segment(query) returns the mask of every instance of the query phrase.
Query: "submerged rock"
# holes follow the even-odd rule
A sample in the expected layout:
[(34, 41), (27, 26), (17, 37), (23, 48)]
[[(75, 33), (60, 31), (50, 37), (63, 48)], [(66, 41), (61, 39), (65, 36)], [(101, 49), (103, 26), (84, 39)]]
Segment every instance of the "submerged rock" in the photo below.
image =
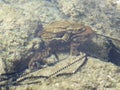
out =
[[(77, 89), (84, 90), (91, 90), (95, 89), (100, 90), (105, 89), (119, 90), (120, 86), (120, 73), (119, 75), (120, 68), (110, 63), (103, 62), (98, 59), (93, 58), (89, 57), (88, 60), (85, 65), (81, 68), (80, 68), (76, 74), (70, 75), (70, 74), (57, 77), (54, 76), (54, 77), (47, 79), (41, 78), (37, 78), (38, 77), (41, 75), (50, 75), (51, 71), (53, 73), (58, 70), (59, 70), (59, 67), (63, 67), (68, 63), (69, 64), (70, 64), (72, 59), (74, 60), (73, 58), (67, 60), (69, 61), (66, 63), (67, 59), (60, 62), (60, 63), (64, 62), (63, 64), (59, 64), (59, 62), (55, 68), (53, 66), (45, 68), (42, 70), (37, 71), (31, 74), (26, 75), (25, 77), (30, 77), (32, 78), (32, 80), (28, 78), (28, 79), (25, 80), (21, 78), (22, 82), (19, 82), (23, 84), (24, 85), (18, 86), (14, 86), (9, 89), (12, 90), (16, 90), (20, 89), (21, 90), (32, 89), (37, 90), (39, 88), (43, 90), (48, 90), (46, 89), (53, 90), (62, 90), (60, 89), (67, 90), (67, 89), (74, 90), (79, 90)], [(78, 62), (76, 63), (78, 64), (74, 64), (69, 67), (64, 69), (63, 72), (63, 73), (67, 72), (72, 73), (77, 65), (81, 65), (82, 60)], [(27, 83), (33, 83), (29, 85)], [(37, 79), (31, 77), (36, 77)], [(36, 85), (35, 82), (38, 82)]]
[[(97, 33), (103, 35), (108, 36), (108, 38), (99, 36), (93, 39), (93, 42), (89, 42), (83, 45), (82, 51), (87, 51), (86, 53), (93, 55), (96, 54), (95, 56), (99, 55), (103, 58), (110, 57), (110, 61), (120, 66), (120, 40), (120, 30), (119, 32), (120, 26), (120, 9), (119, 5), (116, 0), (43, 0), (45, 1), (37, 0), (0, 0), (0, 57), (0, 74), (7, 72), (20, 71), (27, 68), (27, 65), (31, 58), (31, 57), (35, 50), (39, 50), (41, 43), (41, 39), (37, 37), (37, 32), (42, 29), (42, 24), (44, 25), (49, 23), (55, 21), (63, 19), (71, 21), (81, 22), (92, 27)], [(69, 57), (69, 55), (62, 53), (63, 54), (58, 56), (61, 57), (65, 63), (59, 62), (54, 65), (48, 66), (31, 74), (28, 74), (28, 76), (38, 76), (37, 79), (29, 79), (21, 81), (24, 85), (19, 86), (11, 86), (9, 90), (24, 90), (31, 89), (36, 90), (39, 88), (45, 90), (49, 89), (50, 90), (68, 89), (73, 90), (77, 89), (84, 90), (102, 90), (104, 89), (119, 90), (120, 86), (120, 68), (115, 65), (108, 62), (103, 62), (99, 59), (89, 57), (86, 63), (78, 72), (72, 75), (69, 74), (57, 77), (56, 76), (52, 78), (48, 79), (42, 78), (39, 79), (39, 75), (46, 75), (52, 72), (57, 71), (59, 67), (64, 66), (66, 61), (69, 66), (70, 62), (67, 60), (65, 61), (64, 59)], [(49, 64), (53, 64), (50, 62), (54, 62), (55, 57), (49, 57), (47, 61)], [(72, 66), (72, 71), (74, 66), (75, 68), (82, 63), (78, 63)], [(69, 71), (68, 68), (64, 68), (63, 72)], [(39, 83), (31, 84), (29, 83), (37, 81)], [(26, 81), (30, 84), (25, 85)], [(108, 42), (110, 38), (111, 42)], [(65, 56), (65, 58), (62, 58), (62, 56)], [(92, 48), (89, 47), (91, 44)], [(87, 46), (88, 48), (83, 48)], [(110, 44), (110, 48), (108, 48), (109, 46)], [(1, 80), (1, 75), (0, 79)], [(1, 86), (1, 81), (0, 83)]]

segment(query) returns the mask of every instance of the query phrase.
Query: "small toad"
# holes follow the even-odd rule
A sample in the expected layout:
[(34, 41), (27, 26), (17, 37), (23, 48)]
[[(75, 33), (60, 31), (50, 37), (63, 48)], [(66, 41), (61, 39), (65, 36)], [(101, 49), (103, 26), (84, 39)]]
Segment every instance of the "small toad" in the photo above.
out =
[(45, 64), (45, 58), (49, 57), (52, 54), (54, 54), (57, 59), (59, 60), (58, 56), (57, 56), (56, 52), (60, 51), (64, 51), (68, 50), (70, 53), (70, 55), (76, 55), (76, 56), (80, 54), (79, 50), (78, 49), (79, 46), (85, 42), (92, 39), (92, 38), (95, 34), (95, 32), (88, 26), (86, 26), (82, 24), (77, 22), (61, 21), (57, 21), (53, 22), (44, 27), (44, 30), (43, 31), (38, 33), (38, 36), (43, 40), (45, 48), (44, 49), (42, 52), (39, 52), (35, 53), (35, 54), (31, 60), (29, 64), (29, 68), (31, 69), (35, 69), (39, 67), (38, 66), (40, 66), (40, 68), (42, 68), (41, 65), (39, 65), (39, 61), (41, 64), (41, 62)]
[(92, 38), (95, 34), (95, 32), (88, 26), (86, 26), (82, 24), (77, 22), (61, 21), (57, 21), (53, 22), (44, 27), (44, 29), (42, 33), (39, 33), (39, 35), (43, 40), (44, 41), (46, 46), (52, 48), (52, 52), (55, 53), (57, 51), (62, 50), (66, 50), (68, 47), (70, 50), (70, 55), (79, 55), (78, 46), (79, 48), (80, 44), (82, 44), (88, 40), (92, 39)]

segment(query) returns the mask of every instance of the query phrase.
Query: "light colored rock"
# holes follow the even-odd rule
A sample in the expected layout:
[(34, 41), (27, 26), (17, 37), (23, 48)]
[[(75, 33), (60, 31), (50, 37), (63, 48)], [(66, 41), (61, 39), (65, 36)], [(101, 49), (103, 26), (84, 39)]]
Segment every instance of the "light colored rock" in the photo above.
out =
[[(8, 63), (8, 69), (12, 70), (14, 69), (10, 69), (14, 67), (15, 70), (14, 64), (13, 62), (20, 63), (17, 65), (20, 65), (21, 60), (23, 62), (32, 52), (30, 51), (32, 48), (37, 49), (39, 48), (41, 40), (35, 36), (36, 32), (41, 29), (41, 25), (37, 19), (31, 17), (27, 17), (24, 13), (23, 10), (16, 8), (6, 4), (0, 4), (0, 36), (0, 58)], [(21, 66), (18, 68), (22, 67), (21, 69), (26, 67), (27, 63), (25, 66)]]
[[(119, 90), (120, 86), (120, 73), (119, 75), (120, 68), (110, 63), (103, 62), (98, 59), (93, 58), (89, 57), (87, 62), (86, 63), (76, 74), (70, 75), (67, 76), (67, 75), (56, 77), (51, 78), (49, 79), (45, 79), (41, 78), (29, 80), (29, 79), (22, 82), (20, 82), (24, 84), (25, 85), (18, 86), (14, 86), (9, 89), (12, 90), (22, 90), (31, 89), (38, 90), (39, 87), (42, 90), (48, 90), (46, 89), (53, 90), (68, 90), (66, 89), (73, 90), (91, 90), (95, 89), (100, 90)], [(30, 77), (35, 76), (35, 73), (36, 73), (36, 76), (39, 76), (41, 71), (40, 70), (31, 75), (27, 75), (29, 76), (27, 77), (32, 76)], [(66, 63), (58, 65), (58, 68), (56, 66), (56, 70), (52, 70), (52, 72), (54, 72), (60, 67), (64, 66)], [(43, 69), (44, 73), (48, 73), (49, 72), (51, 67), (47, 67), (48, 70)], [(37, 84), (35, 84), (27, 85), (25, 83), (37, 82), (35, 81), (40, 82)], [(77, 65), (75, 64), (74, 64), (70, 67), (75, 68), (73, 67)], [(65, 71), (69, 71), (69, 68), (66, 68)], [(81, 61), (77, 63), (78, 65)], [(62, 63), (61, 61), (60, 63)]]
[(32, 0), (30, 1), (28, 0), (28, 2), (20, 4), (13, 3), (14, 6), (22, 9), (23, 11), (24, 9), (24, 14), (25, 12), (28, 16), (36, 18), (41, 21), (42, 24), (46, 24), (54, 21), (64, 19), (61, 17), (63, 17), (59, 10), (55, 5), (50, 2), (46, 0), (39, 0), (41, 1), (37, 0)]

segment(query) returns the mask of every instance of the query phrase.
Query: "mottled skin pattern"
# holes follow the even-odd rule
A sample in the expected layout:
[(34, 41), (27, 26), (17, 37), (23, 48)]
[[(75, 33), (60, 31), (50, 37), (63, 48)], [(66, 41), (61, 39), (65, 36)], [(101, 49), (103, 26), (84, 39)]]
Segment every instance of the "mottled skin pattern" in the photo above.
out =
[[(95, 32), (88, 26), (86, 26), (82, 24), (75, 22), (61, 21), (58, 21), (51, 23), (44, 27), (44, 30), (42, 32), (38, 33), (38, 36), (42, 38), (46, 48), (45, 48), (44, 52), (42, 52), (36, 53), (36, 54), (30, 62), (29, 65), (30, 68), (32, 69), (36, 68), (36, 64), (38, 64), (35, 62), (40, 62), (50, 55), (51, 54), (55, 54), (56, 57), (58, 58), (56, 54), (58, 51), (64, 51), (68, 50), (70, 51), (70, 55), (77, 55), (75, 56), (79, 55), (78, 47), (80, 47), (80, 45), (87, 41), (92, 39), (93, 36), (94, 38)], [(46, 49), (50, 48), (49, 49), (49, 50)]]

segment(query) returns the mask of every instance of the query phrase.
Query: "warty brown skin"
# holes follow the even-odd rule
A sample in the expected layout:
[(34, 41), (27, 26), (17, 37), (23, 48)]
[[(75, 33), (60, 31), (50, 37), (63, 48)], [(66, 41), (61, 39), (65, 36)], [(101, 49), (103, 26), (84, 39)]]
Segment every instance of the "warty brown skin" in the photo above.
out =
[[(46, 48), (41, 52), (36, 52), (32, 59), (31, 60), (29, 64), (29, 69), (36, 69), (38, 68), (37, 63), (41, 62), (45, 64), (44, 59), (48, 57), (52, 54), (54, 54), (55, 55), (57, 59), (59, 59), (56, 53), (60, 51), (64, 51), (68, 50), (70, 53), (70, 55), (77, 55), (75, 56), (79, 55), (78, 47), (85, 42), (89, 41), (90, 40), (94, 37), (95, 33), (91, 28), (92, 27), (86, 26), (82, 25), (84, 24), (74, 23), (75, 22), (72, 23), (67, 21), (63, 22), (65, 21), (61, 22), (56, 22), (51, 24), (46, 28), (42, 32), (38, 33), (38, 36), (43, 39), (44, 44), (45, 42), (45, 46)], [(52, 26), (53, 24), (53, 28)], [(42, 68), (41, 66), (40, 68)], [(58, 24), (55, 24), (56, 23)], [(67, 25), (64, 25), (65, 24)], [(50, 30), (47, 30), (48, 29)]]

